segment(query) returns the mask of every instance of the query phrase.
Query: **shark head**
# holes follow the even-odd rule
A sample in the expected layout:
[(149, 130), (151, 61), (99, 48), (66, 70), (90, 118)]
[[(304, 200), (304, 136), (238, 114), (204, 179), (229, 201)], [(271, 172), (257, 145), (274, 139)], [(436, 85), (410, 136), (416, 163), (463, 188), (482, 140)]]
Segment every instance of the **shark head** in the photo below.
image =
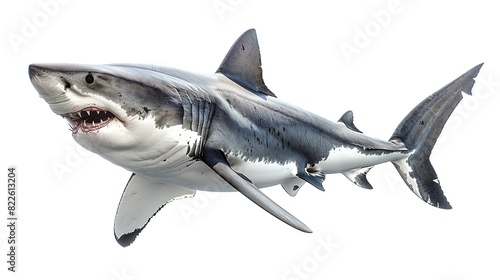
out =
[[(29, 66), (29, 74), (32, 84), (54, 113), (69, 121), (73, 138), (82, 146), (115, 164), (133, 172), (122, 196), (115, 218), (115, 239), (123, 246), (130, 245), (155, 214), (167, 203), (181, 198), (192, 197), (197, 189), (216, 191), (238, 191), (265, 210), (284, 222), (302, 231), (311, 232), (309, 228), (266, 196), (248, 177), (232, 168), (228, 159), (241, 169), (245, 169), (243, 154), (252, 154), (252, 148), (248, 149), (253, 143), (267, 154), (267, 147), (261, 139), (267, 138), (275, 119), (286, 115), (297, 109), (286, 109), (283, 103), (274, 104), (276, 96), (265, 85), (262, 76), (260, 53), (255, 30), (249, 29), (237, 39), (214, 74), (200, 74), (164, 67), (137, 65), (104, 65), (100, 66), (57, 64), (34, 64)], [(276, 162), (275, 166), (293, 186), (304, 184), (290, 170), (294, 168)], [(258, 156), (249, 161), (250, 166), (256, 163)], [(266, 163), (261, 163), (260, 168), (267, 169)], [(285, 146), (284, 141), (278, 141), (280, 145)]]
[[(128, 169), (134, 169), (132, 165), (139, 158), (150, 158), (156, 156), (147, 154), (152, 152), (151, 146), (156, 147), (166, 153), (176, 143), (164, 143), (168, 133), (174, 133), (171, 128), (182, 124), (183, 112), (182, 102), (177, 90), (170, 84), (165, 83), (166, 75), (145, 67), (126, 65), (102, 65), (98, 66), (65, 64), (33, 64), (28, 67), (31, 82), (40, 95), (48, 104), (53, 112), (68, 121), (73, 139), (85, 148), (111, 161)], [(134, 159), (126, 157), (136, 155)]]

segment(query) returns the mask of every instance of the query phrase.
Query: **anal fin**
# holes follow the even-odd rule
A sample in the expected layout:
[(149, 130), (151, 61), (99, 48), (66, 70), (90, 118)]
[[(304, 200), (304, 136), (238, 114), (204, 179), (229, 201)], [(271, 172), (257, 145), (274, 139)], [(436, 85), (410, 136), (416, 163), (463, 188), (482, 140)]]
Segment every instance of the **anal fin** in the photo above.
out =
[(359, 186), (366, 189), (373, 189), (372, 185), (369, 183), (366, 177), (367, 173), (370, 171), (373, 166), (368, 166), (370, 167), (366, 167), (350, 170), (348, 171), (343, 173), (349, 180), (358, 186)]

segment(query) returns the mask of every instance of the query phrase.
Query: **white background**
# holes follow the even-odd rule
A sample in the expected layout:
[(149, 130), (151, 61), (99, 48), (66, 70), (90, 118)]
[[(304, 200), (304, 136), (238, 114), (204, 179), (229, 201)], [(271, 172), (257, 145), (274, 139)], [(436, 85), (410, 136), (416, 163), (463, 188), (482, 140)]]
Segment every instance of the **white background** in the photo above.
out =
[[(260, 1), (235, 0), (179, 1), (39, 1), (12, 1), (1, 8), (1, 105), (2, 137), (1, 168), (13, 165), (18, 168), (18, 273), (7, 272), (6, 190), (0, 192), (4, 221), (0, 227), (0, 279), (103, 279), (109, 280), (154, 279), (413, 279), (440, 280), (499, 279), (500, 247), (498, 162), (499, 154), (497, 133), (500, 110), (499, 18), (497, 9), (486, 1), (331, 1)], [(113, 223), (116, 206), (130, 174), (95, 155), (84, 152), (72, 139), (65, 120), (53, 114), (31, 85), (28, 76), (28, 64), (39, 62), (63, 62), (97, 64), (125, 62), (164, 65), (200, 72), (213, 73), (235, 39), (248, 28), (256, 28), (260, 42), (265, 82), (282, 99), (333, 120), (349, 109), (354, 111), (356, 125), (366, 133), (386, 140), (405, 115), (420, 101), (478, 63), (485, 62), (472, 97), (466, 96), (444, 130), (431, 158), (453, 210), (440, 210), (424, 204), (409, 191), (391, 164), (374, 167), (368, 177), (374, 187), (371, 191), (359, 189), (341, 175), (328, 175), (323, 193), (306, 184), (295, 199), (290, 197), (279, 187), (265, 189), (267, 194), (313, 229), (313, 234), (301, 233), (280, 222), (237, 193), (217, 194), (198, 193), (197, 198), (168, 205), (156, 216), (131, 247), (123, 248), (114, 241)], [(353, 53), (345, 53), (346, 45)]]

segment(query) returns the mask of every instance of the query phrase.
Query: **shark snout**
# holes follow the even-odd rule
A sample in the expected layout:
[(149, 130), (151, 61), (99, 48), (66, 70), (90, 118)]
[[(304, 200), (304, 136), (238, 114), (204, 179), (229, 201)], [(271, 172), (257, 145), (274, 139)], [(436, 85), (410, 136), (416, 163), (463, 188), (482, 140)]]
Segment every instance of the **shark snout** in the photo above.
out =
[(52, 65), (48, 64), (31, 64), (28, 69), (30, 80), (34, 81), (42, 79), (44, 77), (51, 76), (51, 73), (55, 73), (55, 69), (51, 69), (54, 67)]
[(48, 92), (49, 88), (47, 87), (48, 83), (47, 71), (46, 68), (36, 64), (31, 64), (28, 69), (30, 80), (35, 89), (36, 89), (41, 97), (45, 95), (48, 95)]
[(31, 83), (38, 93), (40, 97), (44, 99), (49, 105), (53, 111), (57, 114), (67, 113), (69, 109), (65, 107), (69, 106), (69, 98), (67, 95), (67, 90), (69, 87), (69, 82), (65, 79), (66, 75), (62, 72), (52, 68), (51, 65), (45, 64), (31, 64), (28, 68), (29, 75)]
[(32, 64), (30, 65), (28, 70), (30, 79), (32, 80), (42, 71), (40, 66), (39, 66), (36, 64)]
[(49, 86), (53, 86), (53, 75), (50, 74), (50, 72), (49, 68), (41, 64), (31, 64), (28, 69), (30, 80), (33, 85), (38, 92), (42, 95), (46, 93), (48, 85)]
[(44, 72), (44, 68), (36, 64), (30, 64), (28, 69), (30, 80), (34, 87), (35, 87), (40, 94), (40, 85), (42, 82), (42, 77)]
[(41, 97), (57, 95), (65, 93), (66, 89), (70, 86), (68, 81), (67, 81), (65, 73), (59, 69), (58, 70), (58, 65), (46, 64), (30, 64), (28, 69), (30, 80), (32, 84), (39, 93)]

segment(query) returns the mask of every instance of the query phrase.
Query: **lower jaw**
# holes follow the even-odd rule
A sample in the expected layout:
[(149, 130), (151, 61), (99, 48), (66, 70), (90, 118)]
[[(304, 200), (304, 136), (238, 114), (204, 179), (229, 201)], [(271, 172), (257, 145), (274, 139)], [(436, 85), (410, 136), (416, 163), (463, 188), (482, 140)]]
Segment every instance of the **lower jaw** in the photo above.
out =
[(79, 124), (72, 129), (72, 133), (75, 134), (76, 134), (79, 132), (87, 133), (90, 132), (97, 132), (102, 128), (108, 125), (114, 118), (110, 119), (109, 119), (106, 121), (96, 125), (87, 125)]

